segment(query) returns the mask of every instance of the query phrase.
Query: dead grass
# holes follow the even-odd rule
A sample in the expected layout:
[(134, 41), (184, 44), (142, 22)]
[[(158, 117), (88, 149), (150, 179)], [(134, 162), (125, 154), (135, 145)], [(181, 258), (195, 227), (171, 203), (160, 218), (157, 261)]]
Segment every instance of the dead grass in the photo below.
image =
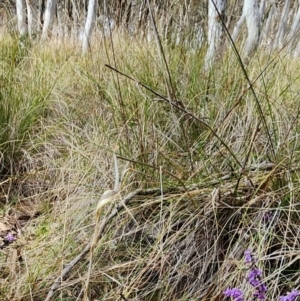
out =
[[(90, 282), (90, 300), (223, 300), (222, 292), (229, 287), (239, 286), (247, 291), (243, 261), (244, 250), (249, 248), (259, 257), (259, 264), (264, 270), (269, 300), (278, 300), (279, 295), (299, 285), (299, 227), (298, 180), (299, 157), (297, 85), (299, 80), (297, 73), (299, 62), (280, 56), (262, 73), (268, 62), (267, 58), (256, 58), (247, 69), (260, 105), (261, 112), (234, 58), (230, 56), (218, 63), (210, 75), (203, 73), (203, 52), (196, 53), (184, 48), (165, 48), (177, 100), (181, 100), (188, 115), (158, 96), (168, 97), (168, 78), (159, 56), (150, 45), (133, 40), (122, 41), (116, 38), (94, 48), (90, 58), (82, 58), (70, 47), (31, 46), (29, 55), (23, 58), (24, 69), (32, 59), (43, 64), (47, 77), (29, 70), (27, 76), (42, 82), (50, 78), (52, 82), (48, 97), (46, 114), (39, 116), (22, 146), (28, 155), (19, 160), (20, 171), (14, 175), (13, 190), (1, 183), (2, 193), (7, 201), (3, 205), (3, 218), (11, 218), (18, 206), (38, 204), (37, 215), (31, 216), (24, 226), (17, 228), (17, 241), (1, 249), (1, 295), (4, 300), (45, 300), (51, 286), (69, 262), (79, 254), (90, 242), (94, 228), (94, 210), (102, 192), (113, 187), (114, 179), (112, 155), (117, 146), (121, 172), (128, 170), (122, 180), (120, 201), (115, 215), (109, 219), (110, 212), (117, 209), (108, 206), (103, 218), (105, 229), (96, 248)], [(52, 300), (81, 300), (88, 268), (88, 256), (84, 256), (62, 281)], [(138, 81), (133, 81), (105, 67), (106, 63)], [(139, 82), (156, 91), (156, 95), (142, 87)], [(134, 198), (125, 197), (135, 191)], [(266, 219), (266, 214), (272, 213), (271, 219)]]

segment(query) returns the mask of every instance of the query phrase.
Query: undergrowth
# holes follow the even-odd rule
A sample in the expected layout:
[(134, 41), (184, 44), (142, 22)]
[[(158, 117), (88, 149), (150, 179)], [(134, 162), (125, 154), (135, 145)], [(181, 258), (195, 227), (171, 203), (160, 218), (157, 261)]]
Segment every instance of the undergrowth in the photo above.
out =
[[(114, 181), (113, 152), (117, 154), (122, 177), (119, 203), (136, 190), (135, 196), (119, 206), (118, 212), (112, 219), (107, 219), (113, 206), (108, 206), (103, 216), (107, 226), (96, 248), (89, 287), (90, 300), (224, 300), (223, 291), (229, 287), (241, 287), (245, 293), (247, 288), (243, 270), (243, 253), (249, 248), (256, 254), (268, 285), (267, 299), (272, 300), (299, 286), (299, 145), (298, 62), (286, 56), (268, 57), (258, 54), (246, 69), (251, 82), (247, 81), (235, 56), (231, 54), (215, 64), (210, 73), (203, 71), (203, 50), (164, 46), (170, 77), (155, 47), (143, 42), (118, 38), (93, 47), (90, 56), (82, 57), (69, 45), (54, 43), (45, 46), (20, 44), (15, 40), (2, 40), (1, 65), (0, 140), (2, 169), (1, 174), (1, 195), (2, 217), (8, 219), (22, 206), (37, 206), (36, 213), (24, 227), (19, 228), (16, 240), (1, 251), (1, 295), (4, 300), (45, 300), (51, 286), (66, 266), (90, 242), (93, 231), (95, 207), (104, 190), (112, 189)], [(85, 256), (62, 281), (52, 300), (78, 300), (82, 299), (89, 258)]]

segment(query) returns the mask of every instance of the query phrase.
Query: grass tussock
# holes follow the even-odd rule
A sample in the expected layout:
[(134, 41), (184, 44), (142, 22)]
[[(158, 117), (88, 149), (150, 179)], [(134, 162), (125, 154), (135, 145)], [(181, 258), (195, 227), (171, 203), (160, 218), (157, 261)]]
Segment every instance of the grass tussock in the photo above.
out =
[[(123, 175), (117, 207), (113, 204), (105, 208), (102, 219), (104, 230), (96, 247), (90, 276), (89, 293), (91, 300), (223, 300), (223, 291), (229, 287), (239, 287), (250, 294), (246, 284), (243, 257), (245, 249), (251, 249), (259, 259), (258, 265), (264, 270), (264, 279), (270, 300), (278, 300), (278, 296), (299, 286), (299, 146), (298, 62), (288, 57), (267, 57), (262, 54), (254, 58), (246, 70), (251, 82), (247, 81), (236, 58), (230, 53), (208, 73), (203, 70), (203, 51), (164, 46), (169, 75), (155, 47), (138, 41), (118, 38), (93, 47), (90, 57), (82, 57), (72, 46), (52, 43), (45, 46), (24, 44), (12, 39), (4, 39), (1, 44), (0, 144), (1, 164), (1, 219), (16, 232), (17, 240), (3, 247), (0, 254), (1, 272), (0, 294), (4, 300), (45, 300), (51, 286), (64, 269), (90, 242), (95, 225), (94, 212), (97, 202), (104, 191), (114, 187), (113, 153), (117, 152), (120, 171)], [(89, 260), (85, 255), (61, 281), (59, 287), (51, 300), (82, 300)], [(25, 211), (28, 217), (25, 223), (19, 224)]]

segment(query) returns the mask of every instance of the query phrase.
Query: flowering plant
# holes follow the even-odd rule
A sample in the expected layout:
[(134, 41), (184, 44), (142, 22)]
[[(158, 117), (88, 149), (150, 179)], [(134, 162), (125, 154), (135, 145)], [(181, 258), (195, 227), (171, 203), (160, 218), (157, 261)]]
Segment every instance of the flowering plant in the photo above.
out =
[[(262, 281), (262, 270), (258, 267), (256, 263), (257, 261), (248, 248), (245, 252), (245, 261), (250, 267), (247, 277), (247, 281), (254, 289), (252, 296), (254, 298), (251, 300), (265, 300), (266, 298), (267, 287)], [(227, 297), (231, 297), (235, 301), (245, 301), (243, 293), (240, 289), (236, 288), (228, 288), (222, 293)], [(299, 290), (294, 290), (285, 296), (280, 296), (278, 301), (295, 301), (300, 294)]]
[(5, 240), (9, 242), (12, 242), (16, 240), (16, 238), (13, 234), (9, 233), (5, 236)]

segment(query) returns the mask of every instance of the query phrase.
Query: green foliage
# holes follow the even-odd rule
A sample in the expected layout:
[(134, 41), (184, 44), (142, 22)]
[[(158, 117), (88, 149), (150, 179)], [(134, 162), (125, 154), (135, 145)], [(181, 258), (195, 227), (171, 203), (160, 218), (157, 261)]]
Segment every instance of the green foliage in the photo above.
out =
[(22, 41), (8, 39), (1, 42), (0, 66), (1, 70), (0, 84), (1, 88), (0, 93), (0, 151), (2, 159), (2, 174), (9, 172), (17, 166), (22, 154), (22, 149), (28, 147), (28, 141), (39, 131), (38, 126), (40, 119), (44, 116), (47, 103), (47, 98), (52, 87), (50, 80), (43, 65), (37, 59), (32, 52), (29, 44)]

